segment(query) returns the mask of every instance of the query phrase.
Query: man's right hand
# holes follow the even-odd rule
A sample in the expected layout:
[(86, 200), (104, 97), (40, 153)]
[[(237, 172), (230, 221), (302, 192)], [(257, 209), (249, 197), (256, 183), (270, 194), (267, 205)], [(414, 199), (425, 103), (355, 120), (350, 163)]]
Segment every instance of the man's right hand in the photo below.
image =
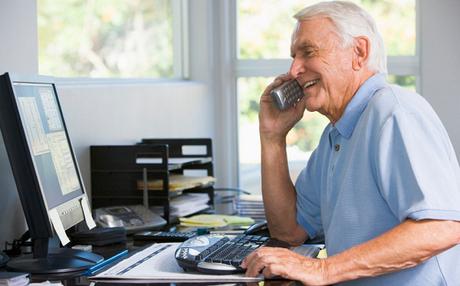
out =
[(279, 86), (284, 82), (294, 79), (288, 74), (279, 75), (270, 85), (269, 84), (263, 93), (260, 100), (259, 125), (259, 129), (261, 140), (262, 141), (284, 142), (287, 134), (292, 128), (302, 117), (305, 110), (305, 97), (302, 98), (295, 106), (281, 112), (275, 105), (270, 95), (271, 90)]
[(286, 148), (286, 136), (289, 131), (302, 117), (305, 110), (305, 96), (293, 107), (280, 111), (275, 105), (270, 95), (271, 90), (285, 82), (294, 79), (291, 75), (286, 74), (277, 77), (265, 90), (260, 99), (259, 126), (261, 145), (261, 170), (262, 192), (264, 203), (265, 212), (271, 235), (276, 238), (290, 243), (295, 244), (306, 239), (307, 235), (303, 229), (297, 224), (296, 215), (296, 193), (292, 182), (289, 173)]

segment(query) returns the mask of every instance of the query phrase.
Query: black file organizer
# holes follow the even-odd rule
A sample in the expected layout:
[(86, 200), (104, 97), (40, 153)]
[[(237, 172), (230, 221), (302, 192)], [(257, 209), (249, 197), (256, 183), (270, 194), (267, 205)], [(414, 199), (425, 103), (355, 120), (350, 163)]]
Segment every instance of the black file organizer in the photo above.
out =
[[(136, 145), (96, 146), (90, 146), (91, 166), (92, 207), (97, 208), (118, 205), (131, 205), (142, 204), (152, 206), (162, 206), (164, 211), (164, 217), (170, 224), (170, 199), (182, 192), (172, 194), (169, 189), (169, 174), (183, 174), (184, 170), (191, 169), (206, 170), (208, 176), (213, 176), (212, 151), (212, 140), (207, 138), (198, 138), (196, 139), (144, 139)], [(137, 189), (137, 182), (141, 180), (145, 182), (154, 179), (159, 179), (163, 181), (163, 190), (148, 191), (146, 186), (143, 191)], [(214, 206), (214, 190), (212, 186), (201, 187), (185, 190), (183, 192), (208, 192), (210, 208)], [(183, 146), (206, 146), (206, 152), (202, 154), (183, 154)], [(169, 164), (169, 158), (179, 158), (190, 159), (186, 164)], [(137, 163), (140, 158), (154, 161), (147, 163)], [(211, 158), (211, 160), (200, 160), (203, 158)]]

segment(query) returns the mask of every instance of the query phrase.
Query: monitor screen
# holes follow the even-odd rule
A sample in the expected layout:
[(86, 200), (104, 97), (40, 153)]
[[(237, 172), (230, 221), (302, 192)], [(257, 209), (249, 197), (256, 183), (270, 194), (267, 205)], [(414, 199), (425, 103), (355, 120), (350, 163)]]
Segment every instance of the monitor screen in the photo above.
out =
[(37, 175), (40, 186), (48, 209), (54, 208), (70, 200), (83, 194), (82, 186), (64, 123), (59, 105), (57, 101), (57, 97), (54, 85), (47, 83), (32, 83), (13, 81), (13, 86), (16, 102), (20, 116), (21, 121), (31, 156)]

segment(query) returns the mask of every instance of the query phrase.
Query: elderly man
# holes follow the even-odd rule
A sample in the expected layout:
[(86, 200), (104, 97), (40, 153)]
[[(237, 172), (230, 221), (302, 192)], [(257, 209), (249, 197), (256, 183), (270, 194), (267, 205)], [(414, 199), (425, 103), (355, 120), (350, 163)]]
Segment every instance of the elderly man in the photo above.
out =
[[(295, 245), (303, 243), (306, 239), (324, 236), (328, 254), (328, 259), (312, 259), (300, 256), (286, 249), (264, 247), (248, 256), (242, 265), (250, 277), (262, 273), (266, 277), (280, 276), (310, 285), (325, 285), (343, 282), (343, 285), (460, 285), (460, 206), (460, 170), (454, 151), (444, 127), (431, 107), (420, 95), (385, 82), (386, 67), (383, 42), (370, 15), (354, 4), (345, 2), (326, 2), (307, 7), (296, 15), (298, 22), (292, 38), (291, 50), (292, 62), (289, 74), (278, 77), (264, 92), (260, 101), (260, 133), (262, 153), (262, 189), (267, 218), (272, 236)], [(325, 115), (331, 121), (323, 133), (319, 145), (298, 178), (294, 188), (289, 176), (285, 139), (288, 132), (302, 117), (305, 108)], [(269, 96), (270, 91), (284, 81), (296, 79), (303, 88), (305, 96), (297, 105), (286, 111), (277, 110)]]

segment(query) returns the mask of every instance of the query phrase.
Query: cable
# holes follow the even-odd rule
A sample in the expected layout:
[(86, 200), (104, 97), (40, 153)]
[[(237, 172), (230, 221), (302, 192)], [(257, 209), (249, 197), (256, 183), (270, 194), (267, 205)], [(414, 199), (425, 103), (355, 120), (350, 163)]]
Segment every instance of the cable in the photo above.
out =
[(30, 246), (33, 244), (28, 240), (30, 239), (30, 235), (29, 231), (27, 231), (18, 239), (14, 239), (12, 243), (7, 241), (5, 241), (4, 249), (4, 253), (10, 256), (17, 256), (21, 254), (22, 252), (21, 248), (25, 246)]

